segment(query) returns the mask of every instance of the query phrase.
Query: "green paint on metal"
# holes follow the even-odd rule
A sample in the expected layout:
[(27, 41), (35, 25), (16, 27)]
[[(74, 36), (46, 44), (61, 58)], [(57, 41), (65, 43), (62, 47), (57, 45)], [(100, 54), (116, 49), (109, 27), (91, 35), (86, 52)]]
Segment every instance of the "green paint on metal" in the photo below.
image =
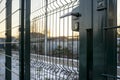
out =
[(11, 80), (12, 75), (11, 74), (11, 70), (10, 72), (11, 68), (11, 57), (7, 57), (10, 56), (11, 56), (11, 30), (7, 30), (10, 29), (11, 29), (11, 16), (10, 16), (12, 12), (12, 1), (11, 0), (7, 0), (6, 3), (6, 18), (7, 16), (6, 21), (6, 39), (5, 50), (5, 54), (9, 56), (6, 56), (5, 61), (5, 68), (6, 66), (5, 71), (5, 80)]
[(30, 13), (31, 7), (30, 9), (31, 0), (25, 0), (25, 9), (26, 7), (25, 16), (25, 48), (24, 59), (25, 63), (24, 61), (25, 65), (25, 73), (24, 80), (30, 80)]

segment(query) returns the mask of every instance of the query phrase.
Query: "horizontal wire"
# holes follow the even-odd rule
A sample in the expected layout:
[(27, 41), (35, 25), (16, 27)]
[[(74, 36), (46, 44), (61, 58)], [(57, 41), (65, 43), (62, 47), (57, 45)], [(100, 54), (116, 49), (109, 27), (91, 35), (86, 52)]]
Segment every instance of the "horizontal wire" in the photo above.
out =
[[(46, 5), (38, 9), (31, 12), (31, 14), (32, 14), (38, 11), (46, 6)], [(70, 4), (71, 4), (76, 1), (76, 0), (75, 1), (71, 1), (71, 2), (64, 5), (61, 5), (62, 8), (63, 7)], [(60, 8), (60, 6), (58, 4), (59, 8)], [(50, 2), (48, 5), (51, 4)], [(57, 7), (56, 11), (58, 9)], [(54, 2), (57, 0), (53, 1)]]
[[(54, 9), (53, 10), (48, 12), (48, 14), (52, 15), (56, 13), (57, 12), (59, 12), (66, 10), (73, 7), (77, 6), (78, 5), (74, 5), (66, 8), (61, 7), (60, 8), (60, 9), (58, 8)], [(64, 9), (60, 10), (61, 8), (62, 8)], [(58, 9), (59, 9), (59, 11), (57, 11)], [(56, 12), (54, 12), (55, 10)], [(52, 13), (53, 12), (55, 13)], [(50, 14), (51, 13), (53, 14)]]
[(0, 3), (0, 5), (3, 1), (4, 0), (1, 0)]
[[(8, 3), (12, 2), (13, 0), (10, 1), (9, 0), (6, 6), (4, 7), (3, 8), (0, 12), (0, 14), (4, 11), (9, 4)], [(4, 0), (2, 0), (2, 1), (3, 1)]]
[(0, 53), (0, 55), (2, 55), (6, 56), (10, 58), (11, 58), (13, 57), (5, 54)]
[[(46, 7), (46, 4), (45, 6), (43, 6), (40, 8), (31, 12), (32, 13), (34, 13), (40, 10), (41, 9)], [(55, 0), (53, 1), (48, 4), (47, 5), (49, 5), (57, 1)]]
[(4, 19), (0, 21), (0, 24), (3, 22), (9, 17), (13, 15), (22, 9), (20, 9), (20, 8), (16, 10), (11, 14), (10, 14)]
[[(48, 16), (50, 16), (56, 13), (66, 10), (73, 7), (78, 6), (76, 5), (73, 6), (60, 10), (57, 9), (59, 9), (59, 8), (54, 9), (53, 11), (48, 12)], [(40, 14), (42, 15), (38, 15), (37, 17), (38, 18), (34, 20), (42, 19), (44, 17), (45, 19), (45, 14)], [(56, 11), (53, 13), (51, 12)], [(58, 10), (57, 12), (56, 9), (57, 10)]]
[[(5, 10), (8, 5), (4, 7), (3, 7), (1, 11), (0, 10), (0, 14)], [(9, 3), (13, 1), (15, 0), (11, 0), (10, 2), (9, 0)], [(1, 1), (2, 1), (4, 0), (2, 0), (0, 1), (0, 4), (1, 4)]]
[[(57, 13), (68, 9), (71, 8), (78, 6), (78, 4), (72, 6), (70, 6), (66, 8), (63, 8), (63, 6), (56, 8), (50, 11), (48, 11), (48, 16), (55, 14), (57, 12)], [(45, 17), (45, 13), (41, 14), (41, 15), (37, 16), (37, 19), (36, 19), (37, 20), (37, 19), (40, 19), (40, 17), (43, 17), (44, 16)], [(66, 6), (73, 3), (73, 2), (72, 2), (66, 5)], [(59, 10), (57, 11), (57, 10)], [(63, 9), (62, 8), (63, 8)], [(62, 9), (62, 10), (61, 9)], [(39, 10), (38, 11), (39, 11)], [(37, 12), (37, 11), (36, 12)], [(54, 13), (53, 12), (54, 12)], [(31, 14), (32, 14), (32, 13)]]
[(0, 11), (0, 14), (7, 8), (5, 7), (1, 9), (3, 10)]
[(0, 42), (0, 44), (19, 44), (19, 42)]
[(9, 29), (7, 29), (5, 30), (0, 32), (1, 33), (3, 33), (9, 30), (10, 30), (20, 27), (22, 25), (18, 25), (13, 27)]
[(10, 56), (6, 54), (0, 53), (0, 55), (3, 55), (10, 58), (15, 58), (19, 59), (19, 57), (17, 56)]
[(18, 76), (19, 76), (19, 74), (13, 71), (7, 67), (3, 64), (0, 64), (1, 67), (6, 67), (4, 68), (11, 72)]

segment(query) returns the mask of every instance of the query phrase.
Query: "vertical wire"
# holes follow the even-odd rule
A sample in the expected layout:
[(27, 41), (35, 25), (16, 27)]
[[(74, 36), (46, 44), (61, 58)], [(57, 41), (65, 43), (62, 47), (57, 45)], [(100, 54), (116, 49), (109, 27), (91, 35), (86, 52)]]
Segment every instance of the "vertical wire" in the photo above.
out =
[(77, 39), (78, 39), (77, 42), (78, 42), (77, 49), (78, 53), (77, 51), (77, 57), (78, 55), (77, 60), (77, 70), (79, 76), (79, 64), (80, 66), (79, 62), (79, 58), (80, 58), (79, 53), (80, 51), (79, 50), (80, 40), (80, 36), (79, 38), (80, 34)]
[[(64, 77), (66, 76), (65, 73), (67, 70), (65, 66), (67, 65), (65, 64), (66, 62), (67, 61), (64, 59), (68, 59), (64, 56), (66, 56), (65, 47), (66, 49), (65, 44), (66, 37), (65, 34), (65, 28), (64, 30), (65, 26), (65, 18), (63, 18), (63, 68), (64, 70), (63, 75), (63, 79), (67, 79)], [(67, 4), (66, 6), (65, 4), (68, 2), (65, 0), (66, 1), (62, 4), (65, 5), (63, 7), (63, 16), (65, 13)]]
[[(59, 29), (57, 30), (58, 31), (57, 40), (58, 41), (58, 50), (57, 49), (58, 52), (57, 55), (58, 55), (58, 59), (57, 59), (58, 72), (59, 72), (59, 76), (58, 76), (58, 79), (60, 79), (60, 73), (62, 73), (60, 71), (61, 70), (61, 66), (60, 66), (60, 19), (58, 19), (58, 28), (57, 29)], [(57, 0), (56, 0), (56, 3), (59, 8), (60, 12), (59, 11), (57, 16), (58, 16), (58, 18), (61, 16), (61, 9), (60, 6)], [(59, 31), (58, 30), (59, 30)]]
[[(40, 79), (42, 79), (42, 71), (43, 71), (43, 67), (42, 67), (42, 60), (41, 60), (41, 57), (43, 54), (44, 53), (43, 44), (42, 42), (43, 42), (43, 38), (44, 36), (42, 36), (42, 35), (40, 36), (40, 39), (41, 40), (40, 43), (41, 43), (42, 48), (41, 48), (41, 54), (40, 54), (40, 68), (41, 68), (41, 72), (40, 72)], [(41, 18), (40, 18), (40, 32), (41, 32), (41, 34), (45, 35), (42, 33), (42, 27), (43, 27), (43, 24), (42, 21), (43, 21), (43, 16), (41, 16)], [(42, 13), (42, 9), (40, 10), (40, 13)], [(40, 4), (40, 7), (42, 7), (42, 4)], [(41, 0), (41, 3), (42, 3), (42, 0)], [(42, 15), (42, 14), (41, 14)]]
[[(47, 1), (45, 1), (47, 0), (43, 1), (45, 8), (45, 12), (43, 24), (45, 26), (43, 26), (45, 38), (44, 37), (45, 41), (45, 46), (44, 47), (45, 49), (43, 57), (44, 55), (44, 61), (43, 61), (45, 64), (45, 60), (46, 50), (46, 45), (47, 39), (46, 41), (47, 37), (47, 28), (46, 30), (47, 26), (46, 24), (47, 18), (47, 12), (46, 14), (47, 10)], [(46, 76), (45, 69), (46, 68), (43, 68), (44, 70), (44, 80), (46, 79), (45, 76)], [(45, 67), (45, 65), (43, 66)]]
[[(50, 15), (50, 26), (51, 34), (50, 41), (50, 45), (51, 49), (50, 47), (51, 56), (50, 61), (52, 66), (52, 55), (53, 57), (52, 48), (52, 32), (53, 34), (52, 29), (52, 22), (51, 18), (52, 20), (52, 15)], [(51, 74), (51, 69), (50, 72)], [(50, 76), (51, 78), (51, 75)]]
[[(74, 64), (74, 60), (73, 62), (74, 56), (73, 58), (74, 54), (74, 46), (73, 48), (74, 44), (74, 31), (72, 31), (72, 69), (74, 73), (74, 67), (73, 69), (74, 65), (73, 67)], [(74, 6), (75, 1), (72, 5), (72, 10)], [(71, 77), (74, 78), (74, 77), (75, 76)]]
[[(37, 50), (37, 20), (35, 20), (35, 35), (36, 33), (35, 38), (35, 52), (36, 60), (35, 65), (38, 65), (37, 64), (38, 57)], [(37, 80), (37, 74), (36, 76), (37, 72), (37, 67), (35, 66), (35, 77)]]
[[(65, 49), (64, 45), (65, 47), (64, 42), (64, 37), (65, 39), (64, 33), (65, 21), (64, 23), (65, 19), (64, 17), (63, 19), (63, 40), (62, 38), (63, 46), (63, 51), (62, 55), (63, 61), (63, 69), (65, 69), (64, 65), (65, 65), (64, 60), (65, 56), (64, 58), (65, 54)], [(65, 14), (65, 10), (63, 10), (63, 16)], [(63, 79), (65, 79), (64, 76), (64, 71), (63, 74)], [(65, 6), (62, 8), (65, 9)]]
[[(40, 30), (41, 34), (39, 38), (40, 48), (39, 60), (40, 64), (39, 62), (40, 66), (40, 71), (42, 71), (41, 62), (41, 56), (43, 53), (43, 42), (42, 44), (44, 35), (42, 32), (42, 23), (41, 23), (43, 18), (42, 17), (38, 20), (40, 20), (39, 24), (40, 24), (39, 28), (40, 26)], [(39, 72), (39, 76), (40, 74), (39, 79), (41, 79), (41, 72)]]
[(39, 54), (40, 56), (39, 52), (40, 46), (39, 47), (40, 43), (39, 41), (40, 35), (40, 28), (39, 24), (40, 20), (38, 18), (37, 23), (37, 35), (38, 33), (37, 38), (37, 45), (38, 43), (37, 50), (37, 55), (38, 53), (37, 62), (37, 79), (39, 79), (39, 73), (40, 73), (39, 69), (38, 65), (39, 67)]
[[(71, 62), (72, 66), (71, 65), (72, 69), (73, 71), (73, 34), (74, 32), (72, 30), (72, 64)], [(72, 5), (72, 10), (73, 8), (73, 3)]]
[[(58, 64), (60, 64), (60, 57), (59, 59), (60, 55), (60, 20), (59, 18), (58, 30), (59, 28), (58, 40), (59, 40), (58, 45), (58, 57), (59, 61), (58, 59)], [(56, 4), (59, 6), (60, 10), (58, 17), (59, 16), (60, 18), (61, 14), (61, 9), (59, 5), (59, 3)], [(59, 79), (60, 77), (60, 71), (59, 73)], [(60, 67), (62, 66), (57, 65)]]
[(39, 51), (38, 53), (39, 49), (39, 40), (38, 42), (39, 36), (39, 27), (38, 23), (39, 19), (37, 19), (36, 25), (37, 23), (36, 27), (37, 31), (36, 29), (36, 35), (37, 33), (36, 38), (36, 43), (37, 47), (36, 47), (37, 59), (36, 64), (37, 62), (36, 66), (37, 64), (37, 68), (36, 72), (37, 76), (36, 74), (38, 80), (38, 75), (39, 67), (38, 69), (39, 57)]
[[(60, 55), (61, 53), (61, 58), (60, 56), (61, 60), (62, 68), (61, 76), (62, 74), (62, 79), (64, 79), (64, 73), (63, 75), (64, 69), (64, 19), (61, 20), (63, 24), (62, 23), (62, 28), (63, 28), (61, 32), (62, 32), (62, 36), (60, 37), (61, 41), (62, 49)], [(61, 3), (63, 7), (62, 6), (61, 12), (63, 16), (64, 14), (64, 3), (60, 0)]]
[[(34, 66), (35, 64), (35, 58), (36, 60), (35, 51), (35, 41), (34, 41), (35, 35), (34, 37), (35, 29), (35, 21), (33, 21), (33, 29), (34, 29), (32, 37), (34, 42), (33, 42), (34, 46), (33, 45), (34, 49), (33, 47), (34, 52), (33, 53), (35, 57), (34, 60)], [(35, 75), (36, 71), (35, 73), (35, 65), (34, 68), (34, 78), (36, 78)]]
[[(57, 34), (56, 35), (57, 38), (56, 38), (56, 43), (57, 43), (57, 50), (56, 50), (56, 54), (57, 56), (56, 57), (57, 57), (56, 65), (58, 69), (57, 69), (57, 80), (61, 78), (58, 76), (58, 74), (60, 70), (60, 67), (58, 66), (61, 65), (59, 64), (59, 53), (57, 53), (59, 50), (58, 50), (59, 49), (59, 34), (58, 33), (60, 32), (58, 31), (59, 30), (59, 25), (60, 25), (60, 19), (59, 19), (59, 14), (60, 12), (58, 12), (59, 10), (58, 11), (56, 10), (56, 19), (58, 23), (57, 23), (56, 31), (57, 31)], [(58, 1), (56, 0), (56, 5), (59, 6)], [(59, 64), (59, 65), (58, 65)]]
[[(55, 43), (56, 47), (55, 45), (55, 50), (57, 47), (57, 37), (58, 39), (57, 34), (57, 27), (58, 27), (57, 23), (58, 25), (57, 21), (58, 23), (57, 15), (58, 17), (57, 13), (57, 9), (55, 15), (56, 13), (56, 20), (55, 20), (57, 24), (56, 25), (56, 27), (55, 32), (56, 30), (55, 34), (56, 33), (55, 37), (56, 35), (55, 41), (56, 39)], [(55, 52), (56, 58), (55, 60), (55, 64), (58, 70), (57, 63), (57, 53)], [(56, 78), (55, 76), (55, 79), (57, 80), (57, 74), (55, 69)], [(55, 7), (56, 7), (56, 6), (55, 5)]]
[[(40, 80), (42, 75), (41, 74), (42, 70), (41, 63), (42, 62), (41, 59), (42, 59), (41, 56), (43, 53), (43, 44), (42, 43), (43, 39), (44, 35), (43, 37), (44, 34), (42, 32), (42, 25), (43, 17), (40, 17), (39, 22), (40, 26), (39, 24), (40, 30), (40, 35), (39, 39), (40, 49), (39, 60), (40, 64), (39, 62), (40, 66), (39, 67), (40, 71), (39, 74), (39, 78)], [(40, 5), (40, 9), (42, 7), (41, 3)], [(41, 14), (41, 9), (40, 12)], [(42, 1), (43, 0), (41, 0), (41, 1)]]
[(36, 46), (36, 18), (35, 20), (35, 25), (34, 23), (35, 27), (35, 30), (34, 35), (35, 33), (34, 37), (35, 36), (34, 40), (35, 40), (34, 44), (35, 46), (34, 50), (35, 52), (34, 51), (35, 59), (35, 63), (34, 61), (35, 65), (35, 80), (36, 78), (36, 66), (37, 62), (36, 64), (37, 59), (36, 48), (37, 44)]
[[(56, 14), (54, 9), (53, 11), (53, 17), (54, 15), (53, 19), (54, 25), (53, 23), (54, 29), (53, 27), (54, 33), (54, 45), (53, 43), (54, 47), (54, 52), (53, 61), (54, 59), (53, 66), (54, 66), (53, 71), (54, 75), (54, 79), (56, 79), (55, 68), (56, 70), (55, 66), (56, 67), (55, 63), (56, 65), (55, 61), (56, 63), (55, 59), (56, 60), (55, 48), (56, 44), (56, 35), (55, 37), (56, 31), (56, 23), (58, 23), (54, 21), (56, 21), (55, 18), (55, 14)], [(52, 3), (54, 8), (55, 8), (55, 6), (54, 2)]]
[[(52, 26), (52, 17), (51, 19), (52, 15), (50, 15), (50, 28), (51, 32), (50, 43), (50, 51), (51, 55), (50, 60), (50, 65), (51, 65), (49, 74), (50, 74), (50, 78), (52, 78), (52, 74), (51, 73), (52, 73), (51, 69), (52, 65), (52, 55), (53, 57), (52, 48), (52, 33), (53, 35)], [(51, 8), (51, 5), (48, 6)], [(49, 15), (51, 13), (50, 11)], [(48, 0), (50, 1), (52, 0)], [(50, 3), (50, 2), (49, 1), (49, 3)]]
[[(49, 21), (49, 32), (50, 30), (49, 35), (49, 56), (53, 55), (52, 54), (51, 49), (51, 37), (50, 33), (52, 32), (51, 29), (51, 24), (52, 26), (51, 21), (51, 17), (50, 12), (47, 14), (49, 14), (49, 19), (48, 17)], [(48, 69), (48, 74), (49, 74), (48, 78), (51, 78), (51, 73), (50, 75), (51, 71), (52, 70)], [(52, 62), (51, 61), (51, 57), (49, 57), (49, 61), (48, 62), (50, 63), (48, 63), (51, 67)], [(48, 5), (48, 10), (50, 11), (50, 7), (49, 9), (50, 5), (51, 4)], [(50, 4), (50, 0), (49, 1)], [(50, 67), (49, 66), (49, 68), (50, 68)]]
[(39, 80), (39, 78), (40, 68), (38, 67), (39, 65), (40, 53), (40, 34), (41, 36), (40, 29), (40, 19), (38, 19), (38, 37), (37, 42), (38, 40), (38, 46), (37, 50), (38, 54), (38, 61), (37, 68), (38, 66), (37, 72), (38, 76), (37, 76)]
[[(52, 14), (52, 55), (53, 53), (52, 58), (52, 65), (54, 65), (54, 59), (53, 58), (55, 54), (54, 53), (54, 48), (53, 50), (54, 46), (54, 14)], [(54, 78), (54, 74), (51, 75), (53, 75), (52, 78)], [(51, 8), (53, 9), (52, 5)]]
[[(69, 64), (69, 57), (70, 59), (69, 55), (70, 53), (68, 45), (69, 39), (69, 17), (65, 18), (67, 19), (66, 23), (67, 21), (67, 26), (68, 30), (67, 31), (67, 36), (66, 34), (67, 38), (66, 42), (67, 40), (66, 44), (67, 48), (66, 46), (66, 54), (67, 58), (65, 66), (66, 65), (65, 67), (66, 71), (66, 73), (65, 71), (66, 77), (64, 78), (69, 79), (68, 77), (70, 73)], [(66, 0), (65, 1), (67, 4), (66, 8), (68, 9), (64, 9), (68, 12), (66, 13), (69, 13), (69, 8), (70, 10), (69, 6), (71, 5), (70, 2), (69, 2)]]
[[(47, 65), (51, 65), (49, 63), (49, 56), (50, 52), (49, 51), (49, 46), (48, 48), (49, 44), (49, 35), (50, 37), (49, 32), (48, 30), (48, 46), (47, 47), (48, 53), (46, 57), (47, 57)], [(47, 76), (49, 79), (49, 71), (46, 71), (47, 72)], [(48, 18), (48, 23), (47, 23), (49, 26), (49, 15)], [(48, 70), (48, 66), (47, 69)], [(48, 29), (49, 31), (49, 28)]]
[[(51, 47), (50, 49), (51, 45), (51, 38), (50, 40), (51, 36), (49, 33), (49, 56), (51, 56)], [(51, 16), (50, 14), (48, 20), (49, 18), (49, 28), (51, 32)], [(49, 58), (49, 62), (50, 60), (49, 64), (51, 65), (51, 58)], [(50, 70), (49, 72), (49, 79), (50, 77)]]
[(45, 26), (45, 56), (47, 53), (47, 20), (48, 14), (47, 16), (48, 10), (47, 12), (48, 4), (48, 0), (46, 0), (45, 5), (46, 5), (45, 10), (45, 17), (46, 15), (45, 19), (46, 17)]
[[(44, 57), (44, 61), (46, 64), (45, 57), (47, 54), (47, 19), (48, 15), (46, 14), (48, 14), (47, 10), (48, 6), (48, 0), (45, 0), (45, 52)], [(45, 71), (45, 67), (44, 69), (44, 73), (46, 76)]]
[[(40, 74), (42, 74), (41, 78), (42, 76), (42, 78), (40, 79), (45, 79), (45, 74), (44, 65), (43, 63), (46, 61), (44, 61), (45, 59), (44, 54), (45, 56), (45, 34), (46, 36), (45, 31), (45, 26), (46, 28), (45, 23), (45, 15), (43, 15), (43, 21), (42, 19), (43, 24), (42, 22), (42, 28), (44, 35), (44, 52), (42, 58), (43, 56), (43, 60), (41, 60), (43, 69), (43, 73)], [(42, 1), (42, 6), (45, 6), (45, 0)], [(45, 14), (44, 10), (45, 12), (45, 8), (46, 7), (42, 8), (43, 12), (43, 14)], [(43, 76), (44, 76), (43, 78), (42, 75)]]
[[(69, 29), (70, 25), (70, 22), (69, 24), (70, 17), (67, 17), (67, 25), (68, 23), (67, 28), (68, 26), (67, 35), (67, 46), (68, 50), (67, 57), (68, 58), (67, 61), (68, 71), (70, 71), (69, 74), (71, 73), (69, 61), (70, 62), (69, 60), (70, 58), (70, 54), (71, 54), (69, 50), (69, 40), (70, 42), (69, 37), (69, 31), (70, 27)], [(70, 5), (69, 3), (67, 12), (69, 13), (69, 9)], [(69, 80), (69, 75), (67, 77)]]
[[(50, 78), (49, 75), (48, 67), (49, 69), (48, 65), (50, 65), (49, 62), (49, 46), (48, 48), (49, 44), (49, 27), (47, 27), (47, 38), (48, 36), (47, 45), (48, 43), (47, 47), (47, 51), (46, 60), (46, 65), (47, 63), (46, 68), (47, 71), (46, 72), (47, 76), (46, 74), (47, 79)], [(47, 15), (48, 13), (47, 17), (48, 16), (47, 20), (48, 20), (46, 24), (49, 25), (49, 13), (48, 12), (49, 8), (49, 4), (48, 6), (49, 2), (48, 0), (47, 5)]]
[[(61, 69), (61, 71), (59, 77), (61, 77), (63, 80), (62, 76), (61, 76), (64, 69), (63, 68), (63, 61), (61, 60), (62, 58), (60, 57), (62, 57), (61, 53), (62, 45), (61, 47), (62, 42), (61, 37), (63, 36), (60, 35), (61, 33), (60, 34), (61, 30), (60, 28), (61, 26), (61, 19), (60, 21), (59, 28), (59, 46), (60, 44), (59, 53), (59, 63), (62, 65), (59, 65)], [(62, 6), (60, 9), (60, 15), (59, 13), (60, 17), (62, 14)], [(60, 1), (60, 2), (62, 5), (63, 7), (63, 4), (61, 0)], [(59, 6), (60, 6), (60, 5), (59, 4)]]
[[(36, 40), (35, 42), (36, 35), (34, 35), (36, 30), (36, 26), (35, 28), (36, 24), (34, 19), (34, 30), (33, 34), (34, 44), (34, 52), (35, 60), (34, 65), (37, 65), (36, 64), (36, 55), (35, 52), (36, 54), (35, 48), (36, 50), (36, 44), (35, 46)], [(34, 66), (34, 75), (36, 80), (36, 74), (35, 76), (36, 72), (36, 67)]]
[[(61, 20), (59, 19), (59, 45), (58, 50), (59, 48), (59, 54), (58, 52), (59, 56), (59, 64), (62, 64), (61, 63), (61, 59), (60, 58), (61, 56), (60, 51), (61, 47), (60, 40), (60, 36), (61, 28), (60, 30)], [(61, 16), (61, 8), (60, 8), (59, 17)], [(61, 76), (61, 71), (60, 71), (59, 75), (59, 79)], [(60, 68), (61, 70), (62, 66), (60, 65)], [(61, 2), (60, 1), (60, 3), (61, 3)], [(60, 7), (60, 4), (59, 6)], [(58, 66), (59, 66), (59, 65), (58, 65)]]

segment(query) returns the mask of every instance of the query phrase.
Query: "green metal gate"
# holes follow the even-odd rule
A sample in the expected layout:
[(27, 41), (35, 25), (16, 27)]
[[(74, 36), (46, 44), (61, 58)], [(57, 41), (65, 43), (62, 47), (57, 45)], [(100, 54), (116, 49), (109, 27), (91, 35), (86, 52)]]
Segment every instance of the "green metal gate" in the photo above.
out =
[(116, 80), (117, 70), (117, 63), (116, 59), (117, 55), (116, 44), (117, 44), (116, 39), (117, 37), (116, 28), (118, 28), (116, 24), (116, 6), (117, 0), (0, 0), (0, 77), (2, 74), (2, 80), (60, 80)]

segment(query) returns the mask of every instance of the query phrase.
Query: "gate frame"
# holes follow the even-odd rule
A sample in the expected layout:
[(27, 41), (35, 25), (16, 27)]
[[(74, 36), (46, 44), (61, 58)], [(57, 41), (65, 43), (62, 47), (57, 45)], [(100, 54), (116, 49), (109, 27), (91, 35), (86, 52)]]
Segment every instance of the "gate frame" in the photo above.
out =
[(21, 7), (20, 16), (20, 24), (19, 33), (20, 31), (19, 35), (20, 39), (19, 37), (20, 44), (19, 42), (20, 47), (19, 54), (19, 73), (20, 77), (19, 75), (19, 80), (24, 80), (24, 0), (20, 0), (20, 9)]
[(31, 0), (24, 0), (25, 2), (24, 1), (25, 5), (24, 3), (25, 7), (25, 47), (24, 60), (24, 74), (25, 72), (24, 76), (24, 80), (30, 80), (30, 19), (31, 5)]
[[(116, 29), (109, 30), (105, 30), (104, 28), (113, 26), (117, 26), (117, 15), (116, 17), (117, 7), (116, 0), (107, 0), (106, 7), (106, 8), (108, 8), (101, 11), (96, 11), (97, 7), (96, 5), (97, 1), (101, 1), (99, 0), (79, 0), (80, 2), (80, 12), (82, 15), (80, 18), (80, 55), (79, 53), (80, 59), (79, 58), (80, 66), (79, 65), (80, 70), (79, 73), (80, 71), (79, 79), (82, 80), (104, 80), (107, 78), (101, 75), (104, 74), (108, 74), (116, 76), (117, 74), (117, 58), (116, 60), (117, 54), (117, 43), (115, 39), (117, 38), (117, 34)], [(22, 7), (21, 16), (21, 28), (20, 28), (22, 32), (19, 34), (21, 34), (20, 45), (21, 43), (20, 60), (20, 79), (23, 80), (30, 80), (30, 7), (31, 1), (29, 0), (21, 0), (24, 2), (21, 2)], [(10, 3), (10, 5), (6, 7), (6, 29), (12, 28), (11, 27), (11, 16), (8, 16), (11, 14), (12, 6), (11, 0), (7, 0), (6, 6), (9, 1)], [(10, 43), (11, 41), (11, 30), (6, 30), (6, 44), (8, 42)], [(11, 44), (7, 44), (6, 45), (6, 47), (5, 54), (11, 56)], [(11, 58), (8, 58), (6, 55), (6, 61), (5, 65), (10, 69), (11, 69)], [(6, 69), (6, 71), (5, 76), (6, 80), (11, 80), (11, 72)], [(90, 29), (93, 31), (92, 36), (89, 36), (89, 34), (87, 38), (87, 33)], [(92, 44), (90, 44), (90, 43), (88, 38), (93, 39)], [(89, 52), (88, 48), (90, 46), (92, 46)], [(87, 64), (90, 64), (90, 68), (88, 67), (89, 65)], [(91, 54), (93, 55), (89, 55), (89, 53)], [(93, 52), (91, 51), (92, 49), (93, 51)], [(105, 1), (106, 1), (106, 0), (102, 0)], [(24, 38), (25, 35), (25, 40)], [(25, 21), (25, 25), (24, 23)], [(25, 30), (25, 34), (24, 32)], [(90, 63), (89, 61), (90, 59)]]
[[(107, 78), (101, 75), (103, 74), (107, 74), (115, 76), (117, 76), (117, 49), (117, 43), (116, 38), (117, 40), (117, 34), (116, 29), (112, 29), (108, 31), (109, 30), (105, 30), (105, 28), (115, 26), (117, 26), (117, 6), (117, 0), (80, 0), (80, 12), (82, 16), (81, 15), (80, 22), (80, 56), (79, 62), (80, 60), (80, 72), (80, 76), (79, 74), (81, 80), (106, 80)], [(90, 36), (87, 37), (87, 33), (86, 33), (88, 29), (92, 29), (93, 31), (93, 44), (88, 44), (91, 40), (89, 42), (87, 38), (90, 37)], [(102, 10), (98, 11), (97, 8), (97, 1), (105, 1), (105, 8)], [(92, 55), (89, 55), (88, 49), (86, 48), (93, 45), (92, 49), (93, 51)], [(91, 68), (88, 68), (88, 66), (90, 63)], [(87, 61), (93, 61), (92, 63)], [(91, 56), (92, 58), (89, 57)], [(112, 80), (114, 79), (109, 79)], [(112, 15), (114, 16), (111, 16)]]
[(12, 64), (11, 61), (12, 63), (11, 58), (12, 57), (8, 57), (12, 55), (11, 52), (11, 46), (12, 48), (11, 43), (11, 39), (12, 41), (11, 34), (11, 24), (12, 20), (11, 22), (12, 18), (12, 15), (11, 17), (12, 11), (12, 0), (6, 0), (6, 34), (5, 32), (6, 38), (5, 43), (6, 41), (5, 48), (5, 56), (6, 54), (5, 59), (5, 80), (11, 80), (12, 76), (12, 71), (11, 73), (12, 66), (11, 66)]

